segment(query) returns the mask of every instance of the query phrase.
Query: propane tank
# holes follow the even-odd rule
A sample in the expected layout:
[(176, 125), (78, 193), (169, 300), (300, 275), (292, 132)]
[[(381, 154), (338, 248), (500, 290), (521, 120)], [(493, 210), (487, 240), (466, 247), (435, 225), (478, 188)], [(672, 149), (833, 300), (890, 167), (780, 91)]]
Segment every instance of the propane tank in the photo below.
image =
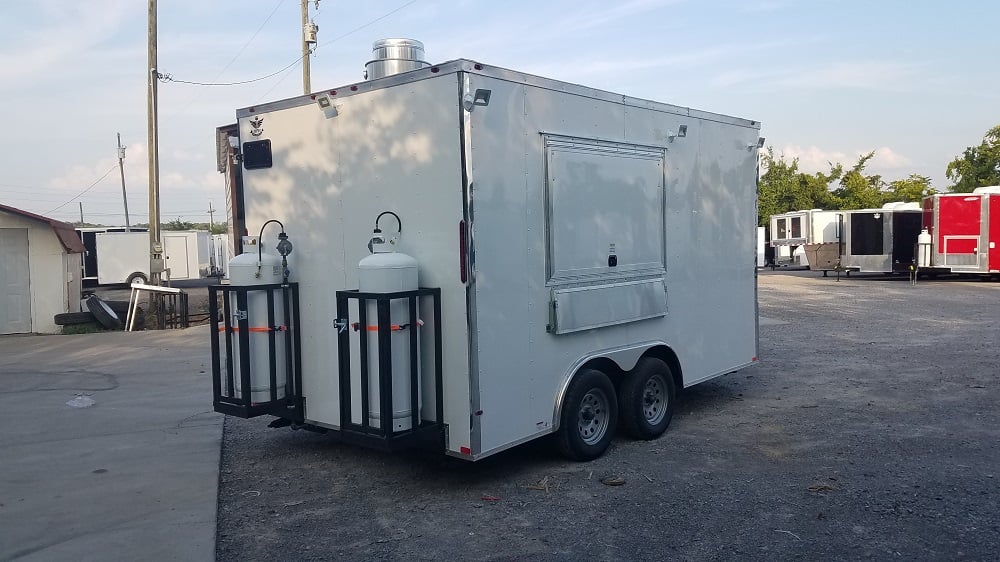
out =
[[(268, 309), (266, 292), (252, 291), (247, 293), (247, 307), (242, 311), (238, 305), (235, 293), (230, 295), (230, 310), (233, 316), (230, 320), (237, 336), (239, 332), (238, 321), (245, 313), (249, 329), (248, 340), (249, 344), (250, 396), (253, 404), (270, 402), (270, 378), (269, 335), (272, 327), (268, 325)], [(243, 237), (244, 252), (229, 261), (230, 286), (247, 286), (281, 284), (284, 277), (281, 257), (265, 251), (263, 244), (258, 237)], [(284, 398), (286, 381), (284, 345), (275, 345), (276, 391), (278, 400)], [(232, 362), (237, 396), (246, 397), (242, 390), (241, 371), (241, 337), (233, 337)], [(284, 315), (282, 298), (274, 298), (274, 322), (280, 322)]]
[(923, 228), (917, 238), (918, 254), (918, 259), (917, 264), (919, 268), (927, 268), (932, 266), (932, 253), (931, 249), (932, 245), (932, 237), (927, 228)]
[[(388, 214), (394, 216), (401, 227), (398, 216), (391, 212), (379, 214), (369, 245), (372, 254), (362, 259), (358, 265), (359, 291), (364, 292), (385, 293), (414, 290), (418, 289), (418, 263), (413, 257), (396, 251), (401, 234), (390, 237), (384, 235), (378, 226), (378, 219)], [(408, 329), (418, 329), (418, 322), (410, 319), (407, 299), (393, 300), (390, 304), (392, 390), (392, 432), (411, 429), (411, 413), (410, 405), (411, 379)], [(379, 428), (381, 412), (378, 379), (378, 326), (377, 305), (373, 300), (367, 303), (367, 327), (362, 327), (363, 337), (369, 337), (368, 347), (370, 371), (369, 380), (369, 425)], [(418, 371), (418, 406), (421, 401)], [(360, 387), (360, 371), (358, 373), (355, 388)]]

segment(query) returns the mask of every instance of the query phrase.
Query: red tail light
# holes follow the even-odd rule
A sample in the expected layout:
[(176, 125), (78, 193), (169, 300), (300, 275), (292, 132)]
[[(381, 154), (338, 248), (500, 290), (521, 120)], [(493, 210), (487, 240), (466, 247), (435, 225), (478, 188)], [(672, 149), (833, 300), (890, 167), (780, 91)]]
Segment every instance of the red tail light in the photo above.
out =
[(459, 236), (460, 270), (460, 279), (463, 284), (467, 282), (467, 243), (466, 224), (463, 219), (459, 224)]

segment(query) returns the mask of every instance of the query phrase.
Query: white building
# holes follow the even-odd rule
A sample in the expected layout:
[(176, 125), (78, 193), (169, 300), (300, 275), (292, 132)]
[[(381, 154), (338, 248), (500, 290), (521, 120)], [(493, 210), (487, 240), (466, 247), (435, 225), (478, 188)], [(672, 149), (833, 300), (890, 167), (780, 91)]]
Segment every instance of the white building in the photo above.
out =
[(27, 333), (59, 333), (60, 327), (54, 323), (54, 314), (80, 311), (81, 286), (80, 255), (85, 248), (71, 225), (66, 223), (0, 204), (0, 334)]

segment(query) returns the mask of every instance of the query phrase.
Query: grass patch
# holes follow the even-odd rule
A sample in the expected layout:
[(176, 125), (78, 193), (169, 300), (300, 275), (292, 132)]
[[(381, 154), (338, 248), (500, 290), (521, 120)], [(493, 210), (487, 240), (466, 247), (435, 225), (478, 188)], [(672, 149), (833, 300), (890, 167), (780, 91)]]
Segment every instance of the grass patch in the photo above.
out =
[(108, 331), (107, 329), (97, 322), (89, 322), (86, 323), (67, 325), (62, 326), (62, 334), (66, 335), (94, 333)]

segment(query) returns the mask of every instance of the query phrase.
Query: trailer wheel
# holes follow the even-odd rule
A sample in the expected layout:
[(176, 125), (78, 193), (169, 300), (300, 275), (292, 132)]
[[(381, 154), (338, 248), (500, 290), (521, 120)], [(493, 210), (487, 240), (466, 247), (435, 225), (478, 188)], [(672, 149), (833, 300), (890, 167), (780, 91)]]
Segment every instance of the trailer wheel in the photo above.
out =
[(86, 306), (101, 325), (106, 328), (115, 330), (121, 328), (121, 323), (113, 310), (101, 299), (94, 294), (86, 299)]
[(600, 371), (592, 369), (585, 369), (578, 372), (568, 387), (562, 407), (559, 431), (557, 435), (557, 445), (561, 453), (572, 460), (581, 461), (592, 460), (601, 456), (609, 446), (616, 432), (618, 413), (617, 400), (614, 387), (607, 375)]
[(144, 273), (140, 272), (134, 272), (127, 277), (126, 282), (129, 286), (137, 283), (146, 284), (148, 283), (148, 278)]
[(659, 437), (667, 429), (672, 417), (676, 391), (672, 373), (668, 365), (662, 360), (652, 357), (641, 358), (635, 368), (626, 375), (620, 387), (619, 398), (620, 417), (623, 428), (628, 435), (636, 439), (649, 440)]

